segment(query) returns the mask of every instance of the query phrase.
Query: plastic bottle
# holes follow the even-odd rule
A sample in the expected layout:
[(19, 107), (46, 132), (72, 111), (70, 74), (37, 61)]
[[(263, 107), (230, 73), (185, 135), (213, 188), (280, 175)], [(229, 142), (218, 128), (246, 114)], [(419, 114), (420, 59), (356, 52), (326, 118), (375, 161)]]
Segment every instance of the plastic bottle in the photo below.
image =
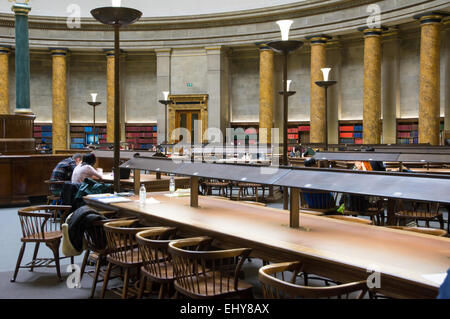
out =
[(146, 189), (144, 185), (142, 184), (139, 191), (139, 198), (140, 204), (145, 204), (146, 198)]
[(170, 178), (169, 187), (169, 191), (171, 194), (175, 192), (175, 183), (174, 178), (172, 175)]

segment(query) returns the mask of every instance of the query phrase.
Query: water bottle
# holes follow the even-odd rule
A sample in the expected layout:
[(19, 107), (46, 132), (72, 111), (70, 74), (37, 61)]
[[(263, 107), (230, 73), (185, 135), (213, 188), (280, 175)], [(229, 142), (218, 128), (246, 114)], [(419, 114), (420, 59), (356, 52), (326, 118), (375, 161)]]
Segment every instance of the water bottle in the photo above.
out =
[(175, 183), (174, 178), (172, 175), (170, 178), (169, 189), (169, 191), (171, 194), (175, 192)]
[(140, 204), (145, 204), (146, 198), (146, 189), (144, 185), (142, 184), (139, 191), (139, 196)]

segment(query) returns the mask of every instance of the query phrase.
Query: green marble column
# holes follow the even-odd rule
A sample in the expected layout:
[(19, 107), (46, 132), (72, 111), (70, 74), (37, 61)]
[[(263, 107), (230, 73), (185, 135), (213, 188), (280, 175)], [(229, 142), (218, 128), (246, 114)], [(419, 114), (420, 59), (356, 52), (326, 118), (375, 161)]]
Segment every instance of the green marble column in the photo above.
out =
[(16, 106), (15, 113), (32, 113), (30, 106), (30, 69), (29, 46), (28, 19), (28, 14), (31, 10), (31, 7), (26, 3), (17, 3), (13, 5), (12, 10), (15, 14), (15, 66), (16, 88)]

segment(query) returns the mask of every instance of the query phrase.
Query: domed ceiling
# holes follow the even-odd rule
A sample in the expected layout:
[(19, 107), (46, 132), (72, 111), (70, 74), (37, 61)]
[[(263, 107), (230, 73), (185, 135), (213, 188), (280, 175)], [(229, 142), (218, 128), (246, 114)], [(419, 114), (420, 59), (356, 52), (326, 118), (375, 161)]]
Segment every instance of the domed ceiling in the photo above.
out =
[[(223, 13), (237, 11), (256, 9), (296, 3), (307, 1), (308, 0), (210, 0), (122, 0), (122, 6), (131, 7), (142, 11), (144, 17), (164, 17)], [(90, 17), (90, 11), (96, 7), (111, 6), (112, 0), (31, 0), (29, 2), (32, 8), (30, 15), (41, 16), (55, 16), (62, 17), (72, 15), (75, 11), (81, 12), (81, 17)], [(11, 13), (12, 2), (8, 0), (0, 0), (0, 13)], [(24, 2), (20, 0), (16, 2)]]

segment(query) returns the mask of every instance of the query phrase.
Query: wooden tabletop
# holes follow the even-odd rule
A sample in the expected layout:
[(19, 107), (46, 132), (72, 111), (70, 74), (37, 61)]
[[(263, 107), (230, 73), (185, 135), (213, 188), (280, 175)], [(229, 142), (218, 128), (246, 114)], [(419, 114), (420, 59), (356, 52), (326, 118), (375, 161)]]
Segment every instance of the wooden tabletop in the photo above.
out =
[[(425, 297), (436, 298), (439, 284), (428, 280), (422, 275), (445, 273), (450, 266), (450, 239), (380, 227), (353, 223), (324, 217), (300, 214), (300, 225), (309, 231), (289, 228), (289, 212), (283, 210), (200, 196), (198, 209), (189, 206), (189, 197), (168, 197), (160, 193), (153, 193), (152, 197), (158, 200), (160, 204), (149, 204), (142, 206), (137, 202), (111, 204), (115, 208), (146, 220), (158, 221), (167, 225), (172, 225), (195, 234), (211, 236), (230, 246), (252, 247), (254, 256), (275, 261), (303, 260), (315, 266), (318, 275), (331, 276), (336, 280), (345, 281), (366, 279), (369, 274), (367, 270), (377, 266), (381, 274), (381, 290), (393, 296), (419, 298)], [(86, 200), (90, 204), (97, 204), (92, 200)]]
[[(140, 182), (143, 183), (162, 182), (166, 182), (168, 183), (170, 179), (170, 176), (165, 175), (161, 175), (161, 177), (159, 180), (156, 176), (156, 174), (141, 174), (140, 177)], [(102, 177), (102, 181), (108, 182), (112, 182), (114, 179), (112, 173), (106, 172), (108, 173), (104, 173)], [(122, 183), (133, 184), (135, 180), (131, 177), (132, 178), (125, 179), (121, 179), (120, 182)], [(189, 180), (189, 178), (188, 177), (184, 177), (174, 176), (175, 181), (176, 180)]]

